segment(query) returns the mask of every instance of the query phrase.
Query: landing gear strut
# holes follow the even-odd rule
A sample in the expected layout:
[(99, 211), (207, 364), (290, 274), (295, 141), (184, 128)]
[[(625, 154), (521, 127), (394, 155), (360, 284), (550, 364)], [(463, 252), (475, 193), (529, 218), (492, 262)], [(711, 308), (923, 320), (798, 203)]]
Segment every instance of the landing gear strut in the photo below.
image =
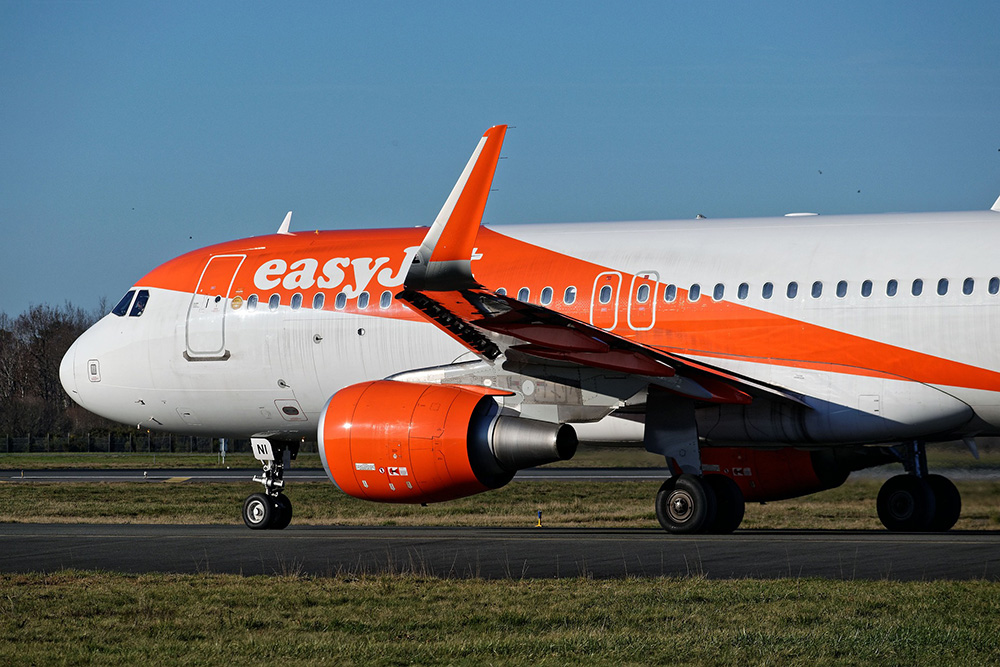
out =
[(656, 516), (661, 526), (670, 533), (681, 534), (714, 533), (719, 534), (730, 533), (736, 530), (744, 518), (745, 499), (738, 485), (729, 477), (719, 474), (703, 475), (694, 403), (691, 399), (681, 399), (651, 387), (648, 393), (644, 440), (646, 450), (664, 456), (676, 475), (664, 482), (657, 494), (655, 502)]
[(288, 498), (282, 493), (285, 483), (283, 479), (284, 467), (297, 457), (299, 443), (273, 443), (264, 438), (251, 438), (251, 445), (254, 455), (263, 465), (262, 475), (256, 476), (252, 479), (264, 485), (266, 491), (252, 494), (245, 499), (242, 511), (243, 520), (248, 527), (255, 530), (268, 529), (283, 529), (290, 523), (292, 516), (292, 506)]
[(880, 520), (889, 531), (942, 532), (949, 530), (958, 520), (961, 509), (961, 497), (955, 485), (942, 475), (928, 474), (924, 443), (915, 441), (892, 449), (904, 465), (907, 474), (894, 476), (885, 482), (878, 495), (877, 509)]

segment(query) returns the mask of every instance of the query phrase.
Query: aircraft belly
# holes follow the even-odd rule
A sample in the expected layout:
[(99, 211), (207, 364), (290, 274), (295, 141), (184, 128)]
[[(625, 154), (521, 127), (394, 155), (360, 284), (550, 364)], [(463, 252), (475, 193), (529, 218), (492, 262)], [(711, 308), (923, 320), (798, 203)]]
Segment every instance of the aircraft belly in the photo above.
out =
[(846, 443), (868, 443), (931, 437), (960, 432), (975, 416), (972, 407), (954, 396), (931, 386), (906, 380), (842, 372), (807, 370), (799, 368), (741, 361), (720, 363), (715, 363), (729, 370), (787, 390), (801, 397), (806, 407), (787, 405), (778, 400), (759, 397), (749, 406), (718, 406), (699, 410), (699, 433), (714, 441), (737, 442), (773, 441), (782, 442)]

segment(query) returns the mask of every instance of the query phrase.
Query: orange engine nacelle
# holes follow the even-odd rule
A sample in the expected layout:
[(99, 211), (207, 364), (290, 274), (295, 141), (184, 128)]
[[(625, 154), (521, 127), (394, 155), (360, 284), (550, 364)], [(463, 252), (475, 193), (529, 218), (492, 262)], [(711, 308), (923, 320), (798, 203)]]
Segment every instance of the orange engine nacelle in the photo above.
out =
[(845, 461), (838, 459), (834, 452), (828, 450), (806, 451), (789, 448), (774, 450), (722, 447), (706, 447), (701, 450), (703, 469), (706, 474), (720, 473), (729, 477), (737, 483), (747, 501), (761, 502), (792, 498), (840, 486), (847, 478), (853, 468)]
[(571, 457), (576, 451), (576, 435), (572, 427), (516, 417), (499, 416), (499, 407), (490, 394), (506, 394), (480, 387), (409, 383), (384, 380), (348, 386), (332, 396), (321, 415), (318, 431), (320, 452), (328, 475), (341, 490), (354, 497), (382, 502), (421, 503), (449, 500), (498, 488), (509, 482), (517, 470)]

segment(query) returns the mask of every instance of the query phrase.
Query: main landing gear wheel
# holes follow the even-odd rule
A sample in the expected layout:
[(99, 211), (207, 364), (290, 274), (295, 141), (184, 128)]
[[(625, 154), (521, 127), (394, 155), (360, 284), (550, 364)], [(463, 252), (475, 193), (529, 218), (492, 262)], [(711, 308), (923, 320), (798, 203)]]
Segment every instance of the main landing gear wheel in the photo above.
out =
[(936, 513), (935, 494), (930, 483), (913, 475), (904, 475), (894, 476), (886, 481), (880, 490), (877, 499), (878, 517), (889, 531), (924, 531), (929, 530)]
[(953, 483), (946, 477), (932, 473), (924, 478), (931, 488), (935, 501), (935, 511), (930, 523), (929, 530), (933, 532), (944, 532), (950, 530), (958, 520), (961, 510), (961, 495)]
[(271, 529), (280, 530), (288, 526), (292, 517), (292, 507), (290, 502), (284, 494), (280, 493), (274, 496), (264, 493), (255, 493), (247, 497), (243, 505), (242, 513), (245, 524), (250, 528), (256, 530)]
[(742, 492), (736, 482), (724, 475), (716, 474), (703, 476), (703, 482), (711, 488), (716, 497), (716, 516), (714, 522), (707, 526), (706, 532), (717, 534), (728, 534), (734, 532), (742, 522), (745, 512), (745, 502)]
[(704, 532), (716, 520), (717, 504), (714, 489), (700, 477), (690, 474), (683, 474), (665, 481), (657, 494), (655, 504), (656, 516), (661, 526), (668, 532), (678, 534), (690, 534)]

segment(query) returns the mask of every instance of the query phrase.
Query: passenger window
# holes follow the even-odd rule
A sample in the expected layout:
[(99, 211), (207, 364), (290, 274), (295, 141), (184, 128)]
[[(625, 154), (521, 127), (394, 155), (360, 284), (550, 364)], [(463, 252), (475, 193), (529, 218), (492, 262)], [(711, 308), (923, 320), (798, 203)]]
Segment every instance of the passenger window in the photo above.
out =
[(365, 309), (368, 307), (370, 298), (369, 292), (363, 290), (358, 297), (357, 303), (358, 309)]
[(126, 315), (131, 304), (135, 291), (130, 289), (122, 298), (112, 311), (114, 315), (121, 317)]
[(922, 279), (917, 278), (913, 282), (911, 288), (911, 294), (914, 296), (918, 296), (922, 293), (923, 283)]
[(970, 277), (965, 279), (963, 285), (963, 294), (967, 295), (971, 295), (974, 290), (974, 279)]
[(599, 300), (601, 304), (605, 304), (610, 303), (613, 291), (611, 285), (605, 285), (600, 289), (599, 296)]
[(303, 298), (300, 293), (294, 293), (291, 299), (291, 309), (296, 310), (300, 309), (302, 304)]
[(866, 298), (871, 296), (873, 284), (871, 280), (866, 280), (862, 282), (861, 291), (861, 295)]
[(898, 288), (898, 283), (896, 279), (891, 279), (887, 282), (886, 289), (886, 293), (888, 297), (893, 297), (897, 294)]
[(689, 296), (689, 301), (697, 301), (700, 297), (700, 284), (693, 284), (690, 288), (688, 298)]
[(723, 299), (725, 289), (724, 284), (720, 283), (715, 285), (713, 292), (713, 298), (715, 301), (719, 301)]
[(668, 284), (664, 292), (664, 301), (670, 303), (674, 302), (676, 298), (676, 286), (673, 284)]
[(988, 286), (988, 292), (992, 295), (996, 295), (1000, 290), (1000, 278), (994, 277), (990, 279)]
[(325, 294), (321, 292), (317, 292), (314, 296), (312, 303), (312, 308), (315, 310), (322, 310), (325, 302)]
[(816, 281), (812, 284), (811, 293), (812, 298), (820, 298), (822, 294), (823, 286), (822, 281)]
[(246, 303), (246, 307), (248, 311), (252, 311), (256, 310), (258, 303), (258, 295), (252, 293), (248, 298)]
[(548, 305), (551, 303), (553, 295), (553, 288), (546, 286), (548, 287), (543, 288), (540, 295), (540, 305)]
[(392, 293), (388, 289), (381, 294), (380, 299), (379, 305), (381, 309), (386, 309), (390, 307), (392, 298)]
[(749, 291), (749, 287), (747, 283), (741, 283), (738, 288), (738, 295), (737, 295), (740, 300), (745, 300), (748, 296)]
[(762, 298), (767, 299), (771, 299), (773, 292), (773, 284), (770, 282), (765, 282), (762, 287)]
[(948, 290), (949, 282), (947, 278), (942, 278), (938, 280), (937, 289), (937, 295), (943, 296), (947, 294)]
[(141, 316), (145, 308), (149, 298), (149, 294), (148, 290), (139, 290), (134, 303), (129, 314), (130, 317), (136, 317)]
[(347, 296), (345, 292), (340, 292), (335, 298), (335, 309), (339, 310), (343, 310), (346, 306), (347, 302)]
[(273, 311), (279, 307), (280, 303), (280, 294), (272, 294), (269, 299), (268, 305), (270, 310)]
[(796, 297), (798, 288), (797, 283), (793, 281), (789, 283), (786, 291), (786, 295), (788, 299), (792, 299)]
[(646, 284), (642, 284), (637, 291), (637, 295), (636, 297), (638, 303), (646, 303), (649, 299), (650, 292), (649, 285)]
[(565, 289), (563, 298), (564, 304), (569, 305), (574, 303), (577, 295), (577, 290), (575, 286), (570, 286)]
[(530, 295), (530, 291), (528, 287), (524, 287), (519, 289), (517, 296), (517, 300), (525, 303), (529, 302)]
[(507, 291), (505, 288), (501, 287), (496, 290), (496, 293), (501, 296), (505, 296), (507, 295)]
[(838, 298), (843, 298), (847, 295), (848, 285), (847, 281), (842, 280), (837, 283), (836, 294)]

